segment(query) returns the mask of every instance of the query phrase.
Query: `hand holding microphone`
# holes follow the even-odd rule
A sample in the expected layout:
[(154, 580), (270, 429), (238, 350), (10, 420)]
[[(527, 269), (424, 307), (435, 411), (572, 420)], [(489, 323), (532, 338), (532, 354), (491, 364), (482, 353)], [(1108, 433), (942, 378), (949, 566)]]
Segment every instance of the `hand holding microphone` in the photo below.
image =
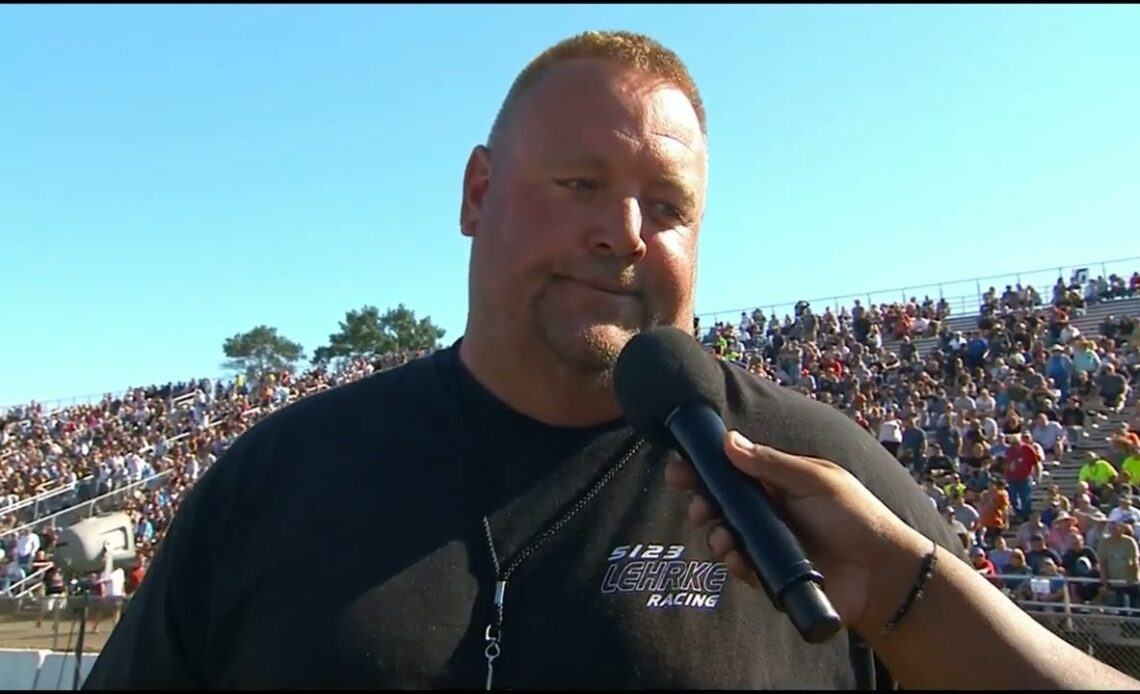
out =
[[(887, 553), (882, 549), (904, 539), (907, 548), (923, 542), (918, 557), (931, 546), (893, 514), (847, 471), (829, 462), (799, 458), (748, 444), (727, 446), (727, 432), (720, 413), (726, 402), (723, 371), (686, 332), (665, 326), (634, 336), (620, 355), (614, 373), (614, 389), (628, 421), (642, 434), (679, 452), (685, 458), (670, 465), (668, 479), (681, 488), (709, 493), (711, 500), (697, 496), (689, 515), (697, 525), (706, 525), (719, 515), (725, 522), (710, 533), (710, 546), (735, 574), (761, 586), (777, 608), (786, 613), (806, 642), (819, 643), (833, 636), (843, 625), (855, 627), (876, 614), (872, 593), (892, 590), (894, 581), (881, 581), (877, 570)], [(817, 572), (793, 530), (799, 533), (827, 573)], [(902, 595), (913, 578), (912, 569), (902, 569)], [(900, 563), (893, 561), (887, 565), (897, 571)]]
[[(735, 467), (763, 486), (826, 578), (826, 592), (845, 626), (871, 637), (890, 619), (914, 579), (924, 554), (930, 549), (930, 541), (901, 521), (845, 469), (829, 461), (790, 454), (750, 442), (736, 431), (726, 434), (724, 452)], [(677, 458), (666, 466), (667, 483), (679, 489), (694, 492), (688, 510), (689, 519), (696, 527), (709, 527), (709, 546), (735, 576), (753, 583), (757, 580), (752, 565), (720, 521), (716, 507), (699, 492), (700, 480), (691, 464)]]
[[(643, 435), (680, 453), (684, 459), (668, 463), (665, 478), (674, 486), (694, 492), (688, 515), (697, 526), (711, 525), (709, 546), (734, 574), (761, 586), (809, 644), (828, 640), (843, 624), (863, 637), (903, 688), (1066, 689), (1083, 688), (1140, 689), (1140, 683), (1071, 646), (1032, 618), (951, 551), (932, 548), (932, 542), (900, 519), (851, 473), (830, 461), (785, 453), (750, 442), (727, 430), (720, 414), (726, 406), (724, 373), (687, 332), (672, 328), (658, 328), (635, 336), (621, 353), (614, 374), (614, 388), (628, 422)], [(963, 668), (963, 662), (981, 665)]]
[(659, 327), (632, 337), (620, 354), (614, 370), (614, 389), (627, 421), (646, 438), (682, 453), (692, 463), (705, 489), (715, 498), (738, 545), (744, 549), (764, 591), (776, 608), (786, 613), (804, 641), (817, 644), (834, 636), (843, 624), (823, 591), (824, 577), (809, 563), (797, 539), (776, 512), (765, 490), (728, 462), (722, 444), (726, 433), (721, 411), (726, 405), (724, 373), (688, 333), (673, 327)]

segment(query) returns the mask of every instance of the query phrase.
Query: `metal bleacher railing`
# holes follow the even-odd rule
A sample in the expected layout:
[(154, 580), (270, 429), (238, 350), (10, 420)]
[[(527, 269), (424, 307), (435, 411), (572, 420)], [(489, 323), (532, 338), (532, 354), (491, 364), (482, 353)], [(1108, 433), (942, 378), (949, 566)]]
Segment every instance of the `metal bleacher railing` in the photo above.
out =
[(775, 303), (758, 303), (741, 308), (698, 313), (703, 325), (710, 325), (718, 321), (737, 321), (742, 312), (750, 313), (757, 308), (764, 310), (768, 316), (776, 315), (779, 319), (792, 314), (794, 305), (799, 301), (808, 301), (812, 306), (814, 312), (821, 313), (828, 307), (835, 311), (852, 306), (855, 300), (861, 300), (867, 305), (906, 301), (913, 296), (920, 300), (927, 296), (934, 300), (945, 299), (952, 315), (975, 314), (979, 310), (982, 295), (993, 285), (1000, 293), (1006, 285), (1033, 285), (1047, 303), (1050, 299), (1053, 286), (1059, 277), (1069, 282), (1076, 271), (1087, 270), (1089, 278), (1117, 274), (1127, 280), (1132, 273), (1140, 269), (1140, 257), (1127, 257), (1071, 264), (1064, 267), (1054, 267), (958, 280), (937, 282), (929, 284), (863, 292), (846, 295), (794, 300)]
[[(122, 490), (120, 488), (95, 499), (80, 499), (82, 492), (95, 482), (95, 475), (88, 475), (72, 484), (63, 484), (48, 488), (35, 496), (21, 500), (7, 507), (0, 507), (0, 514), (9, 522), (16, 521), (17, 527), (6, 530), (0, 529), (0, 539), (17, 534), (25, 528), (39, 528), (46, 520), (72, 521), (80, 519), (73, 511), (82, 508), (90, 508), (88, 516), (92, 515), (96, 507), (89, 504)], [(175, 407), (192, 399), (195, 395), (191, 392), (174, 397), (171, 401)], [(139, 450), (139, 454), (149, 453), (153, 447), (148, 445)], [(170, 439), (171, 444), (187, 436), (184, 433)], [(133, 488), (137, 485), (127, 485)]]
[[(0, 417), (5, 417), (11, 412), (19, 410), (34, 404), (40, 408), (44, 414), (50, 414), (81, 405), (91, 405), (101, 402), (105, 399), (120, 400), (140, 388), (129, 388), (124, 390), (101, 394), (93, 394), (68, 397), (44, 401), (35, 401), (31, 403), (0, 405)], [(175, 402), (193, 395), (192, 389), (174, 396)], [(167, 384), (167, 387), (174, 387), (174, 384)], [(214, 381), (225, 380), (217, 377)]]
[[(1074, 589), (1079, 585), (1102, 584), (1098, 578), (1059, 577), (1066, 585), (1058, 600), (1043, 600), (1040, 593), (1026, 599), (1012, 599), (1025, 611), (1064, 640), (1077, 648), (1133, 677), (1140, 678), (1140, 605), (1113, 606), (1100, 601), (1084, 602), (1075, 598)], [(1004, 581), (1050, 580), (1041, 576), (1009, 575), (999, 574), (993, 578)], [(1124, 586), (1120, 581), (1109, 581), (1108, 586)], [(1088, 683), (1089, 688), (1095, 688), (1095, 683)]]

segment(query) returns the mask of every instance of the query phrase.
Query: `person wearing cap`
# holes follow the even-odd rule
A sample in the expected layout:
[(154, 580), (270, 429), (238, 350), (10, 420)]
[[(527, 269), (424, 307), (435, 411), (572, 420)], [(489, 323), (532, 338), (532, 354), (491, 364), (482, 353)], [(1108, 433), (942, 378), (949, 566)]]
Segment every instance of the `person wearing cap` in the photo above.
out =
[(958, 537), (964, 550), (969, 550), (974, 542), (973, 535), (965, 525), (955, 518), (953, 507), (947, 507), (943, 513), (952, 533)]
[(1059, 553), (1065, 552), (1068, 548), (1068, 539), (1071, 534), (1077, 531), (1076, 519), (1068, 512), (1060, 510), (1049, 525), (1049, 531), (1047, 537), (1047, 543), (1050, 548)]
[(1098, 509), (1089, 516), (1090, 527), (1085, 534), (1085, 545), (1095, 551), (1099, 551), (1100, 540), (1108, 534), (1107, 528), (1108, 516)]
[(1064, 511), (1062, 500), (1058, 494), (1054, 493), (1047, 499), (1045, 508), (1041, 513), (1041, 521), (1047, 527), (1051, 526), (1055, 518)]
[(1050, 357), (1045, 369), (1046, 373), (1056, 384), (1060, 391), (1062, 401), (1068, 398), (1072, 386), (1073, 362), (1062, 345), (1053, 345), (1050, 350)]
[(980, 546), (974, 546), (969, 551), (969, 556), (973, 567), (981, 576), (985, 577), (993, 583), (996, 587), (1000, 587), (1001, 581), (996, 577), (997, 573), (996, 568), (992, 562), (988, 559), (985, 549)]
[[(1099, 557), (1096, 551), (1086, 546), (1082, 535), (1074, 529), (1065, 538), (1065, 548), (1061, 555), (1063, 568), (1066, 576), (1076, 579), (1099, 579)], [(1078, 581), (1072, 584), (1074, 598), (1081, 602), (1088, 602), (1096, 599), (1101, 589), (1099, 582)]]
[(1134, 507), (1132, 500), (1131, 493), (1124, 493), (1119, 495), (1117, 506), (1111, 510), (1108, 517), (1110, 522), (1116, 522), (1128, 524), (1133, 528), (1134, 534), (1138, 525), (1140, 525), (1140, 510)]
[(1035, 574), (1040, 574), (1042, 563), (1046, 558), (1054, 561), (1056, 565), (1061, 565), (1061, 557), (1056, 551), (1048, 547), (1046, 540), (1046, 534), (1042, 533), (1035, 533), (1030, 538), (1030, 549), (1026, 554), (1026, 559), (1028, 564)]
[(977, 543), (978, 536), (981, 526), (979, 522), (980, 516), (977, 510), (970, 504), (966, 502), (963, 494), (953, 494), (950, 496), (951, 502), (950, 506), (953, 519), (962, 525), (965, 530), (970, 536), (973, 543)]

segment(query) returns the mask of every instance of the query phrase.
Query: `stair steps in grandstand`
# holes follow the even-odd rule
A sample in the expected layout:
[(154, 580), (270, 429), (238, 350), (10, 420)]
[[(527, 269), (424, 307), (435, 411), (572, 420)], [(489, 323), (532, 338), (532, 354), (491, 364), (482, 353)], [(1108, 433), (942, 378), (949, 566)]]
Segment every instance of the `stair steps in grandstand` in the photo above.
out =
[[(1060, 466), (1049, 468), (1049, 475), (1044, 478), (1041, 485), (1035, 488), (1033, 494), (1033, 504), (1035, 509), (1040, 510), (1044, 508), (1048, 485), (1055, 483), (1060, 485), (1062, 494), (1071, 499), (1076, 489), (1079, 471), (1086, 451), (1094, 451), (1103, 455), (1116, 465), (1119, 456), (1113, 454), (1107, 438), (1119, 423), (1131, 421), (1139, 407), (1134, 397), (1119, 415), (1110, 415), (1108, 419), (1099, 421), (1096, 429), (1088, 428), (1090, 436), (1083, 441), (1081, 445), (1067, 453), (1063, 458)], [(1017, 524), (1013, 524), (1004, 534), (1008, 542), (1014, 543), (1017, 533)]]
[[(1083, 335), (1099, 335), (1099, 324), (1109, 315), (1122, 316), (1133, 316), (1140, 315), (1140, 297), (1133, 297), (1091, 305), (1083, 315), (1072, 318), (1071, 322)], [(978, 316), (973, 315), (953, 316), (947, 320), (947, 325), (951, 330), (966, 332), (977, 330)], [(913, 341), (920, 355), (927, 355), (938, 343), (938, 337), (924, 337)], [(896, 340), (892, 340), (884, 344), (886, 349), (897, 352), (902, 342)]]
[(1096, 422), (1096, 428), (1087, 427), (1088, 436), (1077, 446), (1065, 455), (1060, 466), (1049, 468), (1048, 482), (1034, 490), (1034, 501), (1041, 501), (1045, 497), (1048, 483), (1060, 484), (1063, 494), (1070, 495), (1075, 491), (1079, 472), (1088, 451), (1093, 451), (1103, 456), (1115, 465), (1119, 462), (1119, 455), (1112, 450), (1112, 445), (1107, 438), (1115, 432), (1119, 424), (1131, 421), (1135, 414), (1137, 407), (1134, 399), (1119, 415), (1110, 415), (1105, 419)]

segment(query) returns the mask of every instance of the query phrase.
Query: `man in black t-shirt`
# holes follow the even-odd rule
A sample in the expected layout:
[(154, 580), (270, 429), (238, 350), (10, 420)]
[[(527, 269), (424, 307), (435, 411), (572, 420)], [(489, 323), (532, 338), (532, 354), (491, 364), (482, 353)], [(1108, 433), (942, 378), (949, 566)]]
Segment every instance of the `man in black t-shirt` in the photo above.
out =
[[(792, 688), (844, 689), (867, 683), (868, 655), (844, 632), (824, 644), (808, 645), (767, 598), (711, 553), (709, 533), (693, 528), (686, 517), (687, 496), (665, 484), (666, 452), (639, 439), (625, 422), (610, 385), (614, 360), (631, 335), (658, 324), (691, 330), (697, 239), (705, 208), (707, 165), (705, 117), (698, 91), (677, 57), (654, 41), (632, 34), (590, 32), (540, 55), (515, 81), (487, 142), (472, 152), (464, 174), (460, 228), (471, 241), (468, 321), (463, 338), (449, 349), (298, 402), (272, 415), (236, 441), (190, 492), (127, 609), (85, 683), (86, 688)], [(753, 439), (790, 453), (836, 461), (908, 526), (961, 556), (961, 547), (908, 472), (842, 413), (721, 362), (728, 398), (725, 423)], [(296, 547), (320, 547), (322, 556), (346, 557), (317, 591), (297, 593)], [(890, 610), (906, 596), (900, 572), (891, 585)]]

